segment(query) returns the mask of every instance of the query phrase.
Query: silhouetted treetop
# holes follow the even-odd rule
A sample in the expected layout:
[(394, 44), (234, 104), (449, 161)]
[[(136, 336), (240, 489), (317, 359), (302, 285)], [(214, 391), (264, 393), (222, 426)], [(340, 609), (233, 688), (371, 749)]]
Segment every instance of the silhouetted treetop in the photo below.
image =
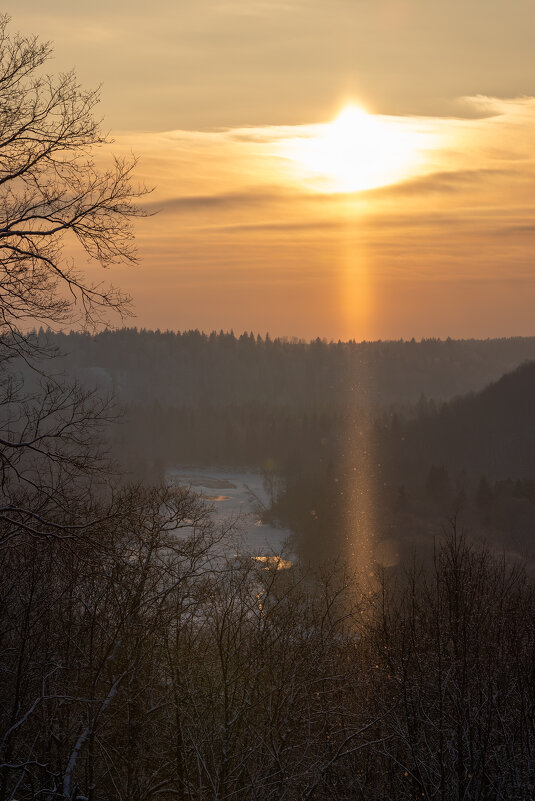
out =
[(94, 323), (106, 317), (109, 310), (123, 310), (126, 299), (118, 290), (89, 282), (64, 255), (61, 245), (66, 235), (73, 237), (88, 255), (105, 266), (118, 261), (135, 259), (130, 218), (140, 213), (133, 200), (145, 191), (132, 188), (131, 173), (136, 160), (115, 159), (109, 169), (99, 169), (94, 158), (95, 149), (108, 141), (93, 114), (99, 99), (98, 92), (82, 90), (73, 72), (51, 76), (43, 70), (52, 53), (50, 46), (35, 37), (11, 33), (8, 16), (3, 15), (0, 20), (0, 334), (16, 331), (29, 319), (66, 323), (76, 310), (83, 323)]

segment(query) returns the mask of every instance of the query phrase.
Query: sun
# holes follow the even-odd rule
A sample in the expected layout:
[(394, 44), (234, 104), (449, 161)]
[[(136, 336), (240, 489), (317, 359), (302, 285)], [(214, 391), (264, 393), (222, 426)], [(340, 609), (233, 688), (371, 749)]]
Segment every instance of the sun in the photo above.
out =
[(422, 134), (410, 127), (405, 119), (373, 115), (356, 105), (347, 105), (332, 123), (315, 126), (312, 134), (288, 141), (285, 147), (285, 155), (304, 172), (303, 177), (312, 181), (319, 190), (335, 192), (352, 192), (370, 189), (400, 181), (412, 175), (421, 159), (423, 145)]

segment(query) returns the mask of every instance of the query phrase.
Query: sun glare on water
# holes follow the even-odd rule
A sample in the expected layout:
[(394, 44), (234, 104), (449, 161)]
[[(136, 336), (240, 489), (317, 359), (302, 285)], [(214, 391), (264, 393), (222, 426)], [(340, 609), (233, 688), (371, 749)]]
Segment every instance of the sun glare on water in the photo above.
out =
[(315, 127), (313, 135), (287, 141), (283, 154), (302, 170), (304, 181), (312, 181), (316, 188), (332, 192), (355, 192), (391, 184), (406, 179), (414, 173), (422, 162), (425, 145), (425, 134), (410, 128), (404, 119), (370, 115), (360, 107), (351, 105), (345, 108), (333, 122)]

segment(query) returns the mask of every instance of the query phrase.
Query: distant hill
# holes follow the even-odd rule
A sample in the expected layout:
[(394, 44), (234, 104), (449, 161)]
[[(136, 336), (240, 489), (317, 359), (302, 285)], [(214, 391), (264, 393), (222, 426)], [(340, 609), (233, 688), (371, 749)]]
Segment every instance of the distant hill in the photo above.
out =
[(48, 339), (68, 355), (61, 365), (88, 383), (97, 383), (129, 405), (151, 405), (156, 401), (175, 408), (240, 405), (251, 403), (321, 411), (359, 405), (415, 404), (422, 396), (441, 401), (482, 388), (527, 360), (535, 360), (535, 337), (480, 340), (444, 340), (355, 342), (293, 341), (256, 336), (251, 333), (235, 336), (233, 332), (163, 332), (126, 329), (105, 331), (95, 336), (77, 333), (52, 335), (39, 331), (38, 339)]
[(535, 361), (531, 361), (508, 373), (479, 392), (455, 399), (442, 405), (437, 411), (424, 413), (407, 425), (401, 447), (402, 460), (413, 465), (426, 463), (441, 464), (456, 472), (464, 470), (473, 475), (485, 475), (494, 479), (535, 477)]
[(486, 340), (439, 340), (372, 342), (289, 341), (250, 334), (148, 331), (126, 328), (97, 334), (53, 334), (41, 330), (35, 335), (42, 345), (46, 340), (66, 355), (57, 359), (55, 368), (115, 396), (126, 411), (122, 426), (111, 428), (112, 449), (126, 469), (136, 476), (161, 476), (166, 465), (197, 464), (259, 467), (270, 461), (280, 464), (338, 463), (346, 447), (348, 426), (371, 415), (378, 419), (377, 464), (384, 466), (387, 482), (406, 483), (405, 473), (418, 480), (431, 465), (448, 465), (455, 474), (464, 469), (480, 476), (535, 476), (533, 431), (530, 415), (535, 399), (534, 364), (518, 367), (527, 361), (535, 362), (535, 337)]

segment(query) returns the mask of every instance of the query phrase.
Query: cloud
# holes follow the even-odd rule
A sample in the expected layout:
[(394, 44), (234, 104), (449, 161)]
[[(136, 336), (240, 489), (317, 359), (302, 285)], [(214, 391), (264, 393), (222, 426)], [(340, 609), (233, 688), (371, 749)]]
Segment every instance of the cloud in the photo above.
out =
[[(351, 193), (313, 193), (296, 189), (291, 187), (261, 186), (217, 194), (189, 195), (165, 198), (160, 201), (150, 201), (144, 205), (149, 212), (198, 214), (202, 216), (204, 212), (218, 211), (223, 212), (260, 209), (269, 206), (282, 208), (287, 204), (293, 207), (297, 202), (303, 211), (306, 207), (339, 208), (352, 200), (370, 199), (375, 200), (408, 197), (418, 198), (431, 194), (460, 194), (471, 188), (480, 188), (486, 183), (498, 178), (515, 176), (514, 171), (503, 169), (473, 169), (475, 170), (442, 171), (406, 180), (398, 183), (364, 191)], [(267, 228), (279, 228), (279, 223), (261, 226)], [(314, 221), (311, 225), (324, 227), (325, 223)], [(291, 227), (298, 228), (301, 223), (291, 223)], [(252, 229), (255, 225), (240, 227)], [(281, 227), (289, 227), (283, 223)]]
[(461, 193), (470, 188), (479, 187), (495, 178), (510, 177), (515, 174), (513, 170), (485, 168), (471, 170), (465, 169), (441, 171), (409, 179), (393, 184), (368, 190), (363, 194), (367, 196), (377, 198), (384, 197), (423, 196), (428, 194), (441, 193)]
[(507, 236), (525, 236), (532, 237), (535, 233), (535, 223), (531, 224), (516, 224), (503, 226), (497, 229), (495, 233)]
[[(267, 189), (258, 188), (249, 190), (239, 191), (210, 195), (201, 195), (181, 196), (164, 199), (160, 202), (152, 202), (145, 205), (148, 211), (160, 211), (164, 213), (172, 212), (201, 213), (205, 211), (216, 210), (227, 211), (244, 208), (260, 207), (277, 202), (288, 197), (289, 193), (283, 190)], [(293, 193), (291, 197), (296, 197), (298, 193)]]
[(358, 237), (364, 237), (365, 233), (373, 229), (380, 230), (386, 233), (390, 230), (397, 230), (402, 229), (407, 232), (411, 229), (439, 230), (450, 227), (459, 230), (463, 227), (471, 224), (463, 214), (451, 214), (429, 213), (427, 214), (411, 215), (395, 214), (389, 215), (381, 214), (355, 215), (354, 219), (338, 218), (327, 220), (320, 220), (316, 219), (291, 222), (276, 222), (233, 224), (214, 226), (206, 226), (203, 230), (225, 234), (240, 233), (281, 232), (307, 234), (311, 236), (313, 241), (317, 232), (331, 232), (335, 234), (354, 235)]
[[(279, 287), (294, 287), (295, 300), (286, 299), (289, 333), (324, 318), (324, 331), (338, 332), (337, 298), (358, 293), (361, 279), (376, 306), (376, 326), (367, 333), (368, 338), (386, 332), (456, 333), (455, 325), (467, 324), (466, 330), (488, 335), (502, 318), (505, 334), (530, 325), (527, 298), (535, 297), (532, 261), (535, 221), (532, 186), (535, 178), (535, 98), (477, 100), (472, 116), (462, 118), (395, 118), (396, 125), (427, 133), (429, 146), (416, 172), (395, 183), (354, 193), (326, 192), (325, 187), (305, 180), (289, 159), (277, 155), (277, 143), (289, 138), (302, 140), (310, 136), (318, 126), (272, 126), (140, 135), (136, 142), (120, 141), (145, 155), (145, 181), (156, 175), (159, 188), (150, 199), (150, 209), (163, 212), (139, 224), (140, 243), (145, 261), (151, 264), (155, 279), (178, 287), (176, 305), (186, 316), (201, 305), (210, 319), (222, 308), (236, 319), (245, 319), (255, 304), (254, 319), (272, 329), (273, 309), (281, 303)], [(437, 312), (429, 312), (431, 301), (444, 311), (443, 328), (434, 328)], [(481, 310), (479, 328), (473, 321), (473, 303)]]

